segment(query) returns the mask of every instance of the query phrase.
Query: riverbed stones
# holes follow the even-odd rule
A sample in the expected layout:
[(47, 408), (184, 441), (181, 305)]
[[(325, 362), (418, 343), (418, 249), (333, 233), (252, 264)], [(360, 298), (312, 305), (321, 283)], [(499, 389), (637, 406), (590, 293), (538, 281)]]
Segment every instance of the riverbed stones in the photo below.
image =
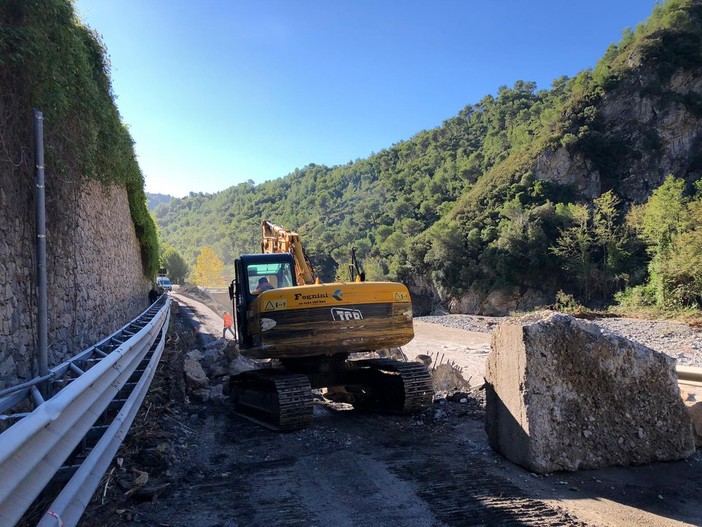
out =
[(534, 472), (543, 473), (566, 470), (591, 469), (613, 465), (629, 465), (686, 458), (695, 451), (691, 422), (677, 387), (674, 359), (637, 343), (610, 333), (594, 324), (559, 313), (547, 311), (501, 323), (494, 334), (485, 374), (487, 403), (486, 429), (491, 447), (510, 460)]

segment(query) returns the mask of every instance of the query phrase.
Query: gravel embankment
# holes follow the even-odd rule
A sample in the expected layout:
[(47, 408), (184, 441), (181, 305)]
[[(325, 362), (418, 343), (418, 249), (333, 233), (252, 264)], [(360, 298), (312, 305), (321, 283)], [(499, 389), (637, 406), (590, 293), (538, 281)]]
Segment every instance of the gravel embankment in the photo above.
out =
[[(658, 320), (650, 320), (623, 318), (602, 318), (592, 322), (616, 334), (638, 342), (677, 359), (680, 365), (702, 367), (702, 330), (693, 328), (683, 323)], [(419, 316), (415, 320), (471, 331), (491, 333), (497, 325), (509, 317), (492, 317), (468, 315)]]

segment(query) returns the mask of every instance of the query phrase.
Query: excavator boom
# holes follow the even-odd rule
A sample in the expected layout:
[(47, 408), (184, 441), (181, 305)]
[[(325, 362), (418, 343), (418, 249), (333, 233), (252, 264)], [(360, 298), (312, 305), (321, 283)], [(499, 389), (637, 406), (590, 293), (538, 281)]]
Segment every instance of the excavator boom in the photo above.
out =
[(317, 282), (317, 276), (303, 248), (300, 237), (297, 233), (286, 229), (268, 220), (262, 220), (262, 231), (261, 252), (265, 254), (288, 253), (293, 255), (295, 262), (295, 271), (298, 285), (313, 284)]

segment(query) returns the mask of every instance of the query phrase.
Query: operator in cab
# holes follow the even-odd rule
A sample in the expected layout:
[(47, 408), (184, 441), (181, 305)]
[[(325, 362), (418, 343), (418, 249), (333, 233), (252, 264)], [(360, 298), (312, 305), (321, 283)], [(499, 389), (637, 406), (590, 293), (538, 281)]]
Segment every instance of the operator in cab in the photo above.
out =
[(274, 286), (268, 281), (267, 277), (264, 276), (259, 279), (257, 288), (255, 290), (255, 294), (259, 294), (265, 291), (269, 290), (274, 289)]

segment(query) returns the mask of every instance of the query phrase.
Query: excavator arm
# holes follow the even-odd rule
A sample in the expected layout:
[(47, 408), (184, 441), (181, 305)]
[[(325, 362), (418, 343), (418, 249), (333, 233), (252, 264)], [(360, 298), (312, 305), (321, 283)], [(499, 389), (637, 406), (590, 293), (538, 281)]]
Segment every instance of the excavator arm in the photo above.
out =
[(292, 254), (295, 262), (295, 271), (298, 285), (306, 285), (319, 283), (319, 280), (313, 268), (311, 263), (304, 250), (298, 233), (286, 229), (268, 220), (264, 219), (261, 224), (262, 232), (261, 250), (263, 254), (288, 253)]

